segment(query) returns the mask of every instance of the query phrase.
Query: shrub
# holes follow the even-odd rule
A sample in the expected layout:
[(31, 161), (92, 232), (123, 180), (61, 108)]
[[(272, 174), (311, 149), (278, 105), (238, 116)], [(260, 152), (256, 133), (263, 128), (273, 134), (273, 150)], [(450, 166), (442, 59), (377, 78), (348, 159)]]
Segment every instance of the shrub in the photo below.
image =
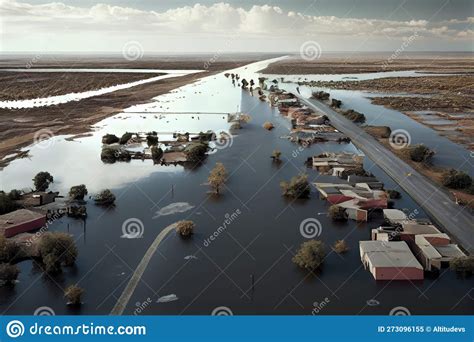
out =
[(434, 151), (433, 151), (427, 147), (421, 144), (410, 147), (409, 148), (408, 146), (410, 159), (416, 162), (427, 162), (431, 159), (434, 154)]
[(342, 101), (336, 99), (332, 99), (331, 103), (331, 107), (336, 108), (340, 108), (342, 104)]
[(38, 245), (39, 252), (44, 264), (46, 271), (50, 273), (56, 273), (61, 271), (61, 265), (70, 266), (74, 264), (78, 253), (75, 243), (71, 235), (60, 232), (47, 232), (42, 235)]
[(183, 237), (187, 237), (193, 234), (193, 233), (195, 226), (194, 222), (189, 220), (183, 220), (176, 223), (176, 232), (182, 236)]
[(226, 170), (224, 165), (223, 164), (218, 162), (215, 166), (210, 172), (208, 179), (209, 184), (216, 194), (219, 194), (220, 187), (225, 183), (227, 176), (227, 170)]
[(322, 91), (317, 91), (319, 92), (313, 92), (312, 94), (312, 98), (320, 100), (328, 100), (330, 96), (330, 94), (326, 92)]
[(271, 122), (266, 121), (268, 122), (266, 122), (263, 124), (263, 128), (265, 128), (265, 129), (270, 131), (271, 130), (275, 127), (274, 126)]
[(6, 262), (12, 262), (16, 258), (19, 256), (20, 248), (18, 244), (8, 239), (2, 234), (0, 234), (0, 261), (1, 263)]
[(282, 152), (278, 150), (274, 150), (272, 153), (271, 158), (275, 161), (280, 161), (281, 153)]
[(150, 134), (146, 136), (147, 144), (149, 147), (158, 145), (158, 140), (159, 142), (158, 136)]
[(185, 151), (184, 151), (186, 155), (187, 161), (195, 163), (201, 162), (205, 157), (208, 149), (208, 145), (204, 143), (192, 143), (187, 146), (186, 145)]
[(348, 216), (344, 208), (337, 205), (332, 205), (329, 209), (329, 216), (335, 221), (347, 221), (348, 217)]
[(349, 248), (344, 240), (337, 240), (334, 245), (333, 248), (334, 251), (339, 254), (347, 252)]
[(77, 218), (85, 218), (87, 215), (87, 210), (86, 206), (82, 205), (72, 205), (74, 206), (70, 206), (68, 209), (67, 215), (70, 217)]
[(98, 193), (94, 198), (95, 203), (98, 205), (113, 205), (116, 199), (115, 195), (108, 189), (105, 189)]
[(472, 178), (466, 173), (462, 171), (452, 169), (445, 173), (443, 181), (443, 185), (444, 185), (450, 188), (456, 189), (460, 189), (469, 188), (472, 184)]
[(390, 189), (388, 190), (386, 190), (386, 192), (388, 196), (389, 199), (400, 199), (401, 197), (401, 193), (396, 190)]
[(352, 110), (348, 110), (343, 113), (343, 114), (346, 118), (354, 122), (355, 123), (364, 123), (366, 120), (365, 115), (356, 111)]
[(14, 189), (9, 192), (8, 197), (12, 200), (20, 200), (22, 195), (22, 192), (19, 190)]
[(72, 199), (77, 200), (83, 200), (86, 195), (88, 194), (88, 191), (85, 185), (83, 184), (79, 185), (70, 187), (69, 195)]
[(44, 172), (39, 172), (33, 179), (34, 184), (36, 191), (46, 191), (51, 183), (54, 181), (53, 176), (48, 172), (46, 172), (42, 171)]
[(1, 263), (0, 266), (0, 280), (6, 285), (14, 285), (17, 279), (20, 272), (19, 268), (15, 265), (13, 265), (6, 263)]
[(19, 208), (19, 205), (15, 202), (6, 194), (2, 192), (0, 192), (0, 214), (5, 214), (13, 211)]
[(77, 285), (71, 285), (66, 288), (66, 289), (64, 293), (64, 296), (67, 300), (69, 305), (78, 305), (82, 304), (82, 301), (81, 301), (84, 290), (80, 287)]
[(450, 263), (450, 267), (451, 269), (461, 273), (468, 274), (473, 274), (474, 272), (474, 256), (466, 256), (462, 257), (454, 258)]
[(154, 162), (157, 163), (160, 161), (164, 154), (162, 149), (156, 146), (152, 146), (151, 149), (151, 155)]
[(292, 259), (293, 262), (301, 268), (309, 270), (314, 270), (320, 267), (323, 262), (324, 258), (326, 254), (325, 250), (325, 246), (323, 242), (318, 240), (309, 240), (309, 241), (302, 243), (299, 249), (296, 254)]
[(119, 143), (123, 145), (123, 144), (127, 144), (129, 141), (133, 136), (133, 134), (128, 132), (124, 133), (120, 139)]
[(110, 144), (117, 143), (121, 140), (115, 135), (111, 134), (107, 134), (102, 137), (102, 143), (105, 144)]
[(105, 163), (114, 163), (117, 161), (129, 161), (131, 160), (131, 156), (129, 152), (125, 150), (120, 149), (106, 146), (102, 148), (101, 156), (101, 160)]
[(305, 174), (301, 174), (293, 177), (289, 182), (281, 182), (280, 185), (284, 196), (295, 198), (307, 198), (310, 193), (310, 187), (308, 181), (308, 176)]

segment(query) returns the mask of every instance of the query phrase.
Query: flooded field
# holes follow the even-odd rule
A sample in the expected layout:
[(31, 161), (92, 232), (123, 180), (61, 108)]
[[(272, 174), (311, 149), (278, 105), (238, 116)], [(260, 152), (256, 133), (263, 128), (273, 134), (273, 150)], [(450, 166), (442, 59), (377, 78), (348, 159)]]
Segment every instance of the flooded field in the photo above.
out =
[[(108, 314), (149, 246), (161, 230), (177, 220), (192, 219), (197, 225), (192, 239), (184, 240), (172, 233), (167, 237), (153, 257), (124, 313), (157, 314), (210, 314), (215, 307), (226, 306), (236, 314), (309, 314), (322, 302), (326, 303), (320, 314), (388, 314), (393, 307), (407, 307), (412, 314), (474, 314), (472, 279), (462, 279), (447, 268), (436, 278), (426, 278), (420, 282), (398, 281), (376, 282), (360, 262), (359, 241), (370, 239), (370, 229), (380, 226), (383, 217), (375, 218), (367, 223), (334, 223), (327, 215), (328, 203), (319, 199), (314, 187), (310, 199), (293, 201), (282, 197), (279, 183), (303, 171), (308, 173), (310, 181), (334, 181), (332, 177), (307, 168), (304, 163), (308, 157), (327, 151), (357, 151), (351, 143), (322, 143), (303, 148), (281, 138), (289, 133), (290, 124), (275, 109), (232, 84), (223, 74), (208, 77), (156, 98), (154, 103), (136, 106), (96, 124), (91, 136), (67, 140), (68, 136), (57, 136), (30, 148), (31, 158), (16, 160), (0, 172), (1, 189), (31, 187), (31, 179), (39, 171), (48, 171), (56, 178), (51, 188), (64, 194), (71, 186), (84, 183), (92, 194), (104, 188), (110, 188), (117, 196), (116, 207), (108, 210), (93, 205), (90, 199), (87, 205), (88, 219), (84, 222), (63, 217), (52, 224), (49, 229), (73, 234), (80, 251), (75, 266), (54, 277), (45, 274), (31, 261), (20, 262), (19, 282), (14, 289), (0, 288), (0, 309), (3, 314), (32, 314), (36, 308), (47, 305), (58, 314)], [(228, 146), (210, 155), (202, 166), (192, 170), (177, 166), (157, 166), (149, 160), (107, 165), (100, 161), (101, 137), (106, 133), (120, 134), (129, 131), (178, 132), (229, 129), (225, 116), (203, 114), (244, 112), (253, 119), (241, 129)], [(371, 105), (365, 93), (334, 91), (334, 96), (343, 101), (344, 106), (363, 112), (368, 118), (368, 124), (388, 125), (409, 130), (415, 143), (436, 144), (436, 163), (460, 166), (466, 151), (398, 112)], [(309, 275), (299, 269), (290, 261), (297, 247), (307, 239), (300, 234), (300, 223), (307, 218), (317, 218), (322, 224), (320, 238), (328, 246), (343, 238), (351, 249), (342, 256), (329, 250), (322, 269), (316, 274)], [(364, 166), (389, 188), (399, 190), (403, 197), (395, 202), (395, 207), (422, 218), (426, 216), (415, 202), (366, 157)], [(231, 176), (219, 197), (211, 196), (205, 183), (210, 170), (218, 162), (222, 162)], [(84, 304), (79, 310), (64, 305), (63, 288), (75, 282), (85, 289)], [(123, 238), (122, 224), (131, 217), (143, 221), (143, 237), (134, 239)], [(266, 61), (233, 70), (245, 78), (257, 80), (257, 71), (268, 65)], [(270, 157), (274, 149), (282, 151), (282, 164), (272, 163)], [(272, 122), (276, 128), (268, 132), (261, 127), (266, 120)], [(205, 241), (218, 231), (217, 237), (209, 244)]]

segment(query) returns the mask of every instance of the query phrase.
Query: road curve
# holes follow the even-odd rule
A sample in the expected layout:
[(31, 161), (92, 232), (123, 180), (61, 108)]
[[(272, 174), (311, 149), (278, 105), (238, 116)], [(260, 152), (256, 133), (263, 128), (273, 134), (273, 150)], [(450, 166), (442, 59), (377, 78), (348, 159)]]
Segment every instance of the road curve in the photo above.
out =
[(133, 274), (109, 315), (122, 315), (127, 306), (129, 301), (135, 290), (144, 272), (147, 267), (149, 262), (156, 251), (159, 245), (169, 232), (175, 229), (177, 223), (175, 223), (168, 226), (160, 232), (156, 238), (143, 257)]
[(474, 216), (466, 209), (454, 203), (450, 198), (449, 193), (418, 172), (390, 151), (358, 126), (333, 110), (327, 105), (316, 100), (309, 100), (297, 95), (304, 104), (313, 109), (327, 115), (334, 127), (349, 137), (354, 144), (368, 157), (380, 167), (395, 181), (431, 216), (432, 220), (446, 232), (450, 234), (456, 242), (460, 245), (470, 254), (474, 254)]

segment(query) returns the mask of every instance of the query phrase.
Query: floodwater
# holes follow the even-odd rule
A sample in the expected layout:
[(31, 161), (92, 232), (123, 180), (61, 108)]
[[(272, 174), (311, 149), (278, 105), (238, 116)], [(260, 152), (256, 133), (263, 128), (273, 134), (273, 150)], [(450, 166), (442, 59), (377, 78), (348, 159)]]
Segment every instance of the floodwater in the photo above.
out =
[(62, 104), (102, 95), (120, 90), (126, 89), (140, 85), (165, 79), (174, 77), (178, 77), (197, 72), (195, 71), (183, 71), (180, 73), (175, 72), (173, 73), (169, 73), (165, 75), (157, 76), (132, 82), (125, 83), (112, 86), (106, 87), (100, 89), (68, 94), (52, 96), (41, 98), (22, 100), (8, 100), (0, 101), (0, 108), (8, 108), (12, 109), (29, 108), (41, 107)]
[[(192, 170), (176, 167), (154, 166), (150, 160), (106, 165), (100, 162), (100, 136), (105, 132), (141, 130), (145, 119), (125, 113), (100, 122), (92, 136), (69, 141), (61, 137), (45, 150), (32, 149), (32, 158), (14, 161), (0, 173), (3, 188), (29, 186), (31, 177), (39, 170), (49, 170), (57, 180), (52, 187), (64, 191), (73, 185), (84, 183), (93, 192), (102, 187), (110, 187), (117, 196), (116, 207), (107, 211), (88, 200), (88, 217), (86, 223), (64, 217), (50, 225), (50, 230), (67, 231), (74, 235), (79, 249), (79, 256), (75, 266), (54, 277), (43, 275), (31, 261), (20, 262), (19, 282), (14, 289), (0, 288), (0, 309), (3, 314), (32, 314), (37, 307), (48, 306), (58, 314), (108, 314), (149, 246), (162, 229), (177, 220), (190, 219), (196, 223), (195, 235), (185, 241), (172, 232), (155, 253), (125, 312), (129, 314), (209, 314), (217, 307), (227, 307), (235, 314), (310, 314), (323, 300), (326, 304), (319, 314), (388, 314), (393, 307), (404, 306), (413, 314), (474, 314), (472, 279), (462, 279), (448, 269), (443, 270), (438, 278), (428, 278), (423, 281), (376, 282), (361, 264), (358, 246), (360, 240), (370, 239), (370, 229), (381, 224), (380, 216), (367, 223), (333, 223), (326, 215), (328, 207), (313, 188), (310, 199), (292, 201), (281, 196), (279, 183), (303, 171), (307, 172), (311, 181), (334, 181), (334, 177), (323, 175), (305, 167), (304, 162), (308, 157), (326, 151), (357, 151), (352, 144), (325, 143), (303, 148), (281, 138), (289, 133), (289, 123), (273, 108), (235, 86), (221, 73), (181, 88), (177, 91), (156, 98), (155, 108), (165, 104), (169, 112), (234, 112), (238, 110), (251, 115), (253, 120), (242, 128), (227, 147), (210, 155), (202, 166)], [(309, 276), (290, 261), (298, 246), (307, 239), (300, 233), (300, 223), (307, 218), (319, 219), (322, 229), (318, 238), (326, 243), (328, 254), (320, 271)], [(386, 188), (399, 190), (403, 195), (394, 205), (420, 218), (426, 216), (412, 199), (367, 158), (364, 166), (386, 184)], [(218, 162), (222, 162), (231, 176), (219, 197), (210, 196), (205, 183), (210, 170)], [(65, 306), (63, 288), (75, 282), (85, 289), (84, 303), (79, 310)], [(177, 120), (175, 129), (191, 130), (204, 119), (209, 126), (227, 128), (218, 116), (210, 115), (197, 120), (189, 119)], [(143, 237), (134, 239), (122, 239), (122, 224), (131, 217), (143, 221)], [(329, 247), (338, 239), (345, 239), (350, 249), (344, 256), (332, 252)], [(269, 62), (261, 62), (234, 70), (245, 77), (261, 69)], [(167, 215), (159, 215), (174, 203), (187, 203), (192, 209)], [(154, 118), (146, 124), (149, 131), (173, 128)], [(274, 148), (282, 151), (282, 163), (274, 164), (270, 157)], [(274, 122), (275, 130), (267, 131), (261, 127), (265, 121)], [(178, 299), (171, 301), (157, 300), (172, 295)], [(129, 111), (142, 111), (144, 105)], [(206, 243), (212, 234), (215, 238)]]

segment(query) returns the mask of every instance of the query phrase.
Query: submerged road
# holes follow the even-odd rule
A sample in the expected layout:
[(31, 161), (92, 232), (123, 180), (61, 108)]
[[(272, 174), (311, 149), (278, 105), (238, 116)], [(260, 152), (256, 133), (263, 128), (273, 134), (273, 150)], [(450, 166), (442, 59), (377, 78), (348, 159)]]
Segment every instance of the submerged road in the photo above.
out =
[(143, 257), (126, 286), (120, 297), (111, 311), (110, 315), (122, 315), (127, 306), (129, 301), (142, 277), (146, 268), (152, 257), (156, 251), (159, 245), (169, 232), (175, 229), (177, 223), (175, 223), (168, 226), (160, 232), (156, 238)]
[(419, 173), (358, 126), (333, 110), (327, 105), (315, 100), (308, 100), (296, 94), (301, 101), (309, 107), (327, 115), (334, 127), (349, 137), (354, 144), (368, 157), (380, 167), (410, 195), (432, 218), (443, 230), (451, 235), (457, 243), (461, 245), (470, 255), (474, 254), (474, 216), (467, 210), (452, 201), (448, 192)]

